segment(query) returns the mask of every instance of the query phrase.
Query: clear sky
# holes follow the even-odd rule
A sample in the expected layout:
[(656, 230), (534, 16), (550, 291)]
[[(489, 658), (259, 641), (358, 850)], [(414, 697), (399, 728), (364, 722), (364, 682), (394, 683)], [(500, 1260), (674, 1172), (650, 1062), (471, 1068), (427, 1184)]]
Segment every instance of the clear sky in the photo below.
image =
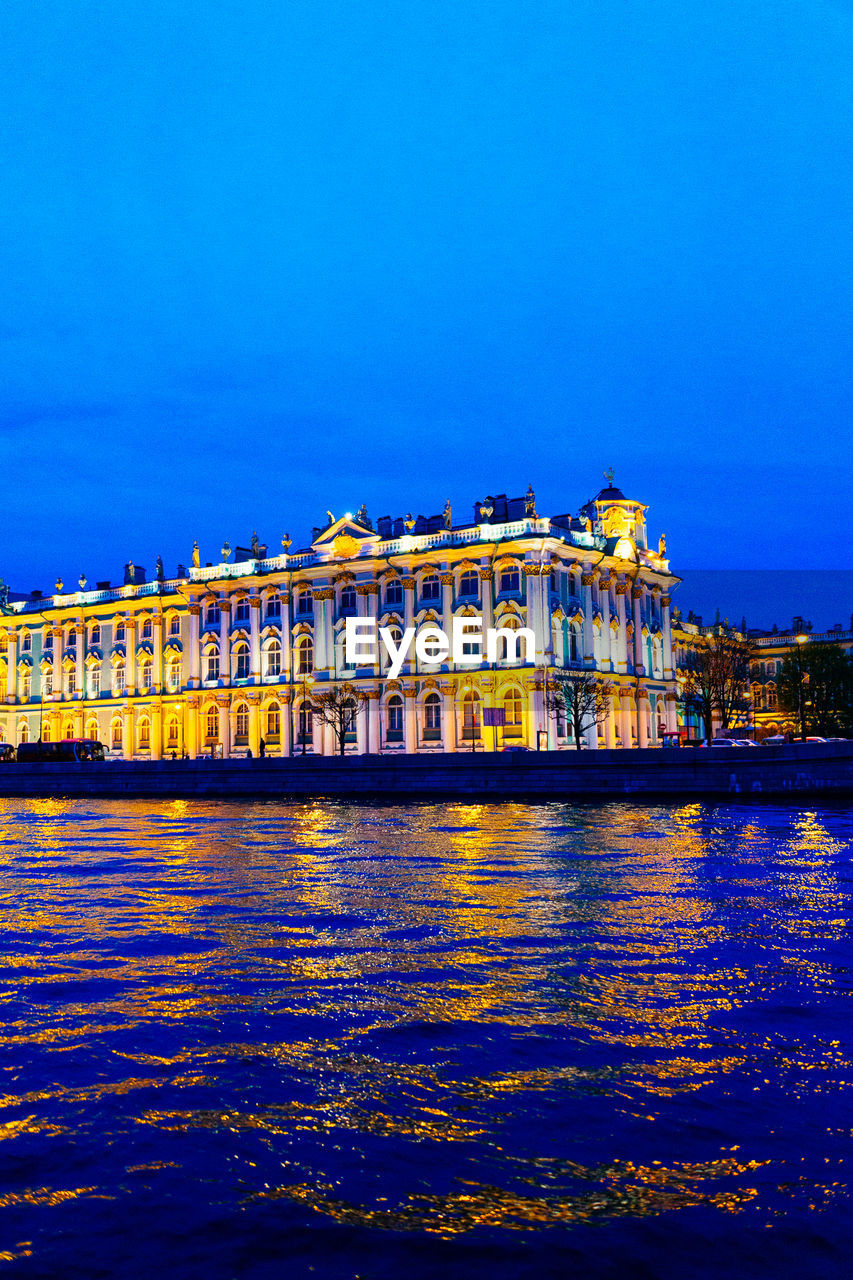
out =
[(650, 532), (665, 531), (673, 568), (850, 566), (853, 145), (853, 4), (845, 0), (518, 0), (15, 0), (0, 9), (0, 200), (2, 576), (18, 589), (118, 576), (127, 558), (151, 568), (159, 551), (170, 574), (198, 537), (203, 560), (218, 560), (223, 539), (245, 543), (254, 528), (274, 551), (286, 529), (301, 546), (325, 514), (367, 505), (372, 515), (439, 512), (449, 496), (458, 515), (486, 492), (536, 490), (539, 512), (574, 510), (601, 486), (607, 465), (628, 495), (650, 503)]

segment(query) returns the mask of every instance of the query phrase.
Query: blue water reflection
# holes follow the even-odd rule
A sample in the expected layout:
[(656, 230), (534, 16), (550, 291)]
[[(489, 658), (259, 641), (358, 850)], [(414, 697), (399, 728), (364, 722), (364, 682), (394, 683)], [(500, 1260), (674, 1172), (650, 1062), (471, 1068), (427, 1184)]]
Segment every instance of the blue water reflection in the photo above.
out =
[(849, 1202), (852, 1074), (851, 811), (734, 806), (427, 805), (371, 808), (321, 801), (295, 805), (62, 801), (0, 801), (2, 1044), (0, 1056), (0, 1257), (12, 1275), (80, 1277), (338, 1277), (757, 1276), (844, 1274), (853, 1240)]

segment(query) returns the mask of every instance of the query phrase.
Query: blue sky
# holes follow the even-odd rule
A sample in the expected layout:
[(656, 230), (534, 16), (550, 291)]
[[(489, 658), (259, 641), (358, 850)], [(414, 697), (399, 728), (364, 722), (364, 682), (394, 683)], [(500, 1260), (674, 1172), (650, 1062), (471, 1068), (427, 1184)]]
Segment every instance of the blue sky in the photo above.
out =
[(439, 511), (449, 496), (458, 513), (487, 492), (536, 490), (540, 512), (573, 510), (599, 488), (607, 465), (628, 494), (649, 503), (651, 533), (665, 531), (673, 567), (853, 567), (849, 533), (853, 236), (853, 4), (812, 0), (697, 5), (649, 0), (294, 2), (8, 0), (0, 16), (0, 289), (0, 456), (4, 477), (2, 576), (18, 588), (117, 576), (127, 558), (151, 568), (159, 551), (170, 573), (198, 537), (205, 561), (257, 530), (274, 549), (286, 529), (300, 545), (324, 515), (367, 504), (372, 515)]

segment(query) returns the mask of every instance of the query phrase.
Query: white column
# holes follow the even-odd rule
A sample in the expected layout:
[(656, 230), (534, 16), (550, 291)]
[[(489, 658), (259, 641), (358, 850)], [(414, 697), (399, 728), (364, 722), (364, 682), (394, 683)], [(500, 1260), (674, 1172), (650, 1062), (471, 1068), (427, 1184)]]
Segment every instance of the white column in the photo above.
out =
[(607, 699), (607, 709), (604, 728), (605, 728), (605, 743), (606, 747), (612, 749), (616, 747), (616, 717), (618, 713), (618, 699), (611, 695)]
[(673, 733), (677, 732), (678, 727), (677, 718), (677, 696), (675, 692), (667, 692), (666, 697), (666, 728), (668, 732)]
[(197, 688), (200, 680), (200, 607), (197, 603), (188, 605), (189, 620), (188, 661), (185, 666), (187, 684), (189, 688)]
[(369, 707), (369, 702), (365, 702), (359, 706), (356, 718), (356, 750), (359, 755), (367, 753), (369, 749), (368, 745), (369, 731), (368, 725)]
[(130, 616), (125, 619), (125, 648), (126, 654), (125, 675), (126, 691), (129, 695), (134, 693), (138, 686), (136, 663), (136, 617)]
[(672, 645), (670, 609), (671, 599), (668, 595), (663, 595), (660, 600), (661, 610), (661, 619), (663, 642), (663, 660), (664, 678), (670, 681), (673, 677), (674, 669)]
[[(415, 592), (415, 578), (406, 576), (403, 580), (404, 596), (404, 630), (414, 626)], [(408, 673), (413, 670), (413, 662), (409, 658), (403, 665), (403, 673)], [(410, 654), (414, 651), (412, 646)]]
[(485, 652), (485, 638), (488, 631), (493, 625), (493, 592), (492, 569), (479, 569), (482, 596), (483, 642)]
[(407, 753), (414, 753), (417, 749), (417, 736), (416, 715), (417, 711), (415, 698), (416, 690), (405, 688), (404, 693), (404, 735), (405, 749)]
[(291, 598), (289, 593), (282, 591), (281, 596), (280, 639), (282, 652), (281, 663), (282, 674), (289, 679), (291, 672), (291, 629), (292, 625), (291, 610)]
[(648, 717), (650, 709), (649, 699), (647, 690), (642, 687), (637, 691), (636, 704), (638, 746), (642, 748), (648, 747), (649, 743), (648, 724)]
[(158, 694), (162, 693), (163, 687), (163, 618), (162, 613), (156, 613), (153, 618), (153, 648), (154, 652), (153, 681), (154, 690)]
[(77, 693), (76, 697), (79, 701), (83, 701), (86, 695), (85, 686), (85, 628), (81, 619), (75, 626), (75, 636), (76, 640), (75, 653), (75, 677)]
[(252, 680), (257, 683), (260, 679), (261, 671), (260, 626), (260, 617), (261, 601), (260, 597), (254, 595), (249, 598), (250, 612), (250, 672)]
[(632, 591), (634, 632), (633, 638), (634, 644), (634, 663), (635, 675), (645, 675), (644, 648), (642, 630), (643, 625), (642, 612), (642, 601), (644, 594), (643, 588), (635, 586)]
[(620, 688), (619, 692), (620, 708), (620, 724), (622, 744), (623, 748), (628, 748), (632, 747), (631, 693), (630, 689)]
[(280, 740), (282, 756), (290, 756), (292, 752), (292, 700), (290, 690), (282, 692), (279, 699), (280, 703)]
[(6, 702), (11, 703), (16, 702), (18, 686), (17, 674), (18, 666), (18, 636), (16, 632), (10, 631), (8, 637), (7, 664), (7, 693)]
[(157, 699), (151, 706), (151, 760), (162, 760), (162, 746), (163, 726), (162, 703)]
[(617, 644), (617, 651), (615, 668), (619, 673), (627, 674), (627, 629), (626, 606), (626, 595), (630, 588), (629, 584), (621, 581), (616, 587), (617, 619), (618, 623)]
[(225, 685), (230, 685), (232, 680), (230, 641), (230, 618), (231, 602), (227, 599), (220, 599), (220, 622), (219, 637), (220, 659), (220, 678)]
[[(378, 615), (378, 606), (379, 588), (377, 583), (365, 583), (357, 585), (357, 616), (361, 618), (371, 618), (377, 621)], [(380, 675), (380, 667), (378, 662), (368, 666), (374, 677)], [(378, 645), (378, 632), (377, 634), (377, 647)]]
[(448, 572), (440, 575), (440, 580), (442, 588), (442, 627), (446, 634), (450, 637), (452, 633), (453, 605), (453, 574)]
[(451, 681), (443, 690), (442, 725), (442, 738), (444, 751), (455, 752), (457, 748), (455, 707), (455, 687)]
[(601, 634), (601, 643), (600, 666), (603, 671), (611, 671), (611, 652), (610, 611), (610, 598), (609, 591), (610, 575), (602, 575), (599, 581), (599, 602), (602, 615)]
[(223, 758), (229, 758), (231, 754), (231, 729), (230, 706), (230, 697), (217, 698), (219, 714), (219, 721), (220, 739), (222, 746)]
[(368, 723), (368, 752), (372, 754), (378, 754), (380, 750), (380, 693), (372, 690), (367, 692), (368, 704), (368, 713), (367, 717)]
[(581, 577), (583, 596), (583, 610), (584, 614), (583, 633), (583, 657), (585, 662), (592, 662), (595, 656), (594, 647), (593, 616), (592, 585), (595, 577), (592, 573), (584, 572)]
[(134, 728), (134, 711), (131, 702), (125, 702), (123, 709), (122, 742), (123, 758), (129, 760), (133, 758), (135, 733)]
[(328, 666), (326, 644), (325, 611), (326, 600), (332, 593), (331, 589), (318, 589), (313, 593), (314, 609), (314, 667), (317, 672), (326, 670)]
[(247, 696), (248, 706), (248, 747), (253, 757), (259, 757), (260, 725), (260, 715), (259, 706), (261, 694), (251, 693)]
[(534, 631), (535, 639), (535, 666), (544, 666), (544, 655), (548, 640), (545, 630), (544, 611), (542, 605), (542, 584), (540, 566), (526, 563), (523, 567), (526, 580), (526, 626)]

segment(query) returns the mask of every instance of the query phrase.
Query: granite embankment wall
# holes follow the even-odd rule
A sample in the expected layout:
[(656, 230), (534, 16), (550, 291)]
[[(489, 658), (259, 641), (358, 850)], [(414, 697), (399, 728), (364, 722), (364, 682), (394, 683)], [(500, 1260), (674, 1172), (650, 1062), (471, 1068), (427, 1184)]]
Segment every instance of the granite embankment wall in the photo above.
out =
[(669, 798), (676, 800), (739, 796), (781, 799), (818, 795), (853, 800), (853, 741), (827, 744), (797, 744), (774, 748), (645, 750), (580, 752), (499, 753), (369, 756), (274, 759), (0, 765), (0, 796), (137, 797), (199, 797), (214, 798), (263, 797), (283, 799), (317, 796), (380, 798), (385, 800), (438, 797), (558, 799)]

